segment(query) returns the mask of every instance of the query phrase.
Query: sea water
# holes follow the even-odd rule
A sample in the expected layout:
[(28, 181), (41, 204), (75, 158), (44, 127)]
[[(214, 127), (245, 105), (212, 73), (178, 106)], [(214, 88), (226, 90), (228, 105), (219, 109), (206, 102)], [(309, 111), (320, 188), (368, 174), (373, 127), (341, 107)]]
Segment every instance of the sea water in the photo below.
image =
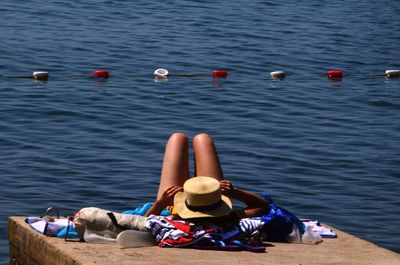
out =
[[(8, 263), (7, 217), (15, 215), (39, 216), (50, 206), (59, 208), (63, 214), (68, 215), (83, 207), (92, 206), (118, 211), (134, 208), (154, 199), (157, 190), (165, 143), (170, 134), (177, 131), (187, 133), (189, 137), (205, 132), (214, 137), (226, 178), (238, 186), (257, 192), (268, 191), (277, 203), (304, 218), (314, 218), (386, 248), (399, 252), (400, 112), (400, 79), (386, 79), (383, 74), (386, 69), (400, 69), (400, 6), (397, 1), (270, 1), (116, 1), (108, 0), (70, 1), (6, 1), (0, 5), (0, 172), (1, 188), (0, 251), (2, 264)], [(200, 73), (202, 77), (170, 77), (165, 80), (154, 80), (152, 74), (156, 68), (165, 68), (172, 74)], [(35, 71), (49, 71), (49, 80), (45, 82), (7, 77), (31, 75)], [(111, 76), (107, 81), (88, 78), (95, 69), (107, 69)], [(345, 74), (342, 80), (329, 80), (325, 73), (331, 69), (342, 69)], [(211, 79), (211, 72), (216, 69), (228, 70), (228, 77), (224, 79)], [(285, 80), (271, 80), (269, 72), (285, 70)]]

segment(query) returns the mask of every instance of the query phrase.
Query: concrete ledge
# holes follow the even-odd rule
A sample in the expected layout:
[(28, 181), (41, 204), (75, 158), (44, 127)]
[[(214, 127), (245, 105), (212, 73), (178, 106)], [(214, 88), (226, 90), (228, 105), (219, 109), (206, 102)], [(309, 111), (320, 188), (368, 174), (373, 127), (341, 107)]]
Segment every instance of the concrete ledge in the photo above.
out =
[(122, 249), (117, 245), (109, 244), (91, 244), (79, 242), (66, 242), (62, 239), (47, 237), (35, 232), (24, 221), (25, 217), (10, 217), (8, 224), (8, 237), (10, 249), (10, 264), (59, 265), (101, 265), (110, 264), (114, 265), (137, 264), (149, 265), (160, 264), (214, 264), (218, 265), (247, 264), (255, 265), (284, 264), (334, 265), (345, 264), (364, 265), (368, 264), (381, 265), (400, 265), (400, 254), (379, 247), (371, 243), (335, 229), (339, 237), (335, 239), (325, 239), (321, 244), (315, 245), (272, 243), (267, 249), (267, 253), (212, 251), (188, 249), (150, 247)]

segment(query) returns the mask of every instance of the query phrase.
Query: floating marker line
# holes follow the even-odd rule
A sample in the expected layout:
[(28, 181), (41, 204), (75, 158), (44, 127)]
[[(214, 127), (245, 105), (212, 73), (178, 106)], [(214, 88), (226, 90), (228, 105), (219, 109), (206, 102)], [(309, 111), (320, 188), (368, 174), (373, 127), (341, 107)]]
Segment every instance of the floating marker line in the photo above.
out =
[[(153, 74), (138, 73), (126, 74), (123, 76), (144, 77), (148, 77), (152, 76), (159, 80), (166, 79), (170, 77), (203, 77), (210, 76), (214, 79), (221, 78), (228, 78), (228, 71), (224, 70), (214, 70), (210, 73), (181, 73), (171, 74), (168, 70), (160, 68), (155, 70)], [(390, 79), (395, 78), (400, 78), (400, 70), (396, 69), (386, 70), (382, 73), (355, 73), (345, 74), (343, 70), (336, 69), (334, 70), (329, 70), (324, 74), (320, 74), (320, 76), (328, 77), (328, 79), (336, 80), (340, 80), (345, 77), (352, 76), (372, 76), (381, 77), (383, 76)], [(73, 78), (88, 78), (101, 79), (106, 80), (113, 76), (111, 76), (108, 70), (94, 70), (91, 74), (61, 75), (61, 77), (70, 79)], [(46, 71), (37, 71), (32, 73), (32, 75), (10, 76), (2, 76), (5, 78), (17, 78), (38, 80), (43, 81), (47, 81), (49, 78), (49, 73)], [(280, 79), (282, 80), (287, 77), (285, 72), (281, 70), (268, 73), (272, 79)]]

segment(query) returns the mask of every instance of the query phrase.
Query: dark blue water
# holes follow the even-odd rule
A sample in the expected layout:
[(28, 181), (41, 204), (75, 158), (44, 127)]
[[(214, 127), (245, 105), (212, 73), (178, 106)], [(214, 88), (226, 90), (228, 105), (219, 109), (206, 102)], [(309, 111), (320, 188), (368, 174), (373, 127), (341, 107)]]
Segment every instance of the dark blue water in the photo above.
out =
[[(286, 1), (282, 2), (264, 1), (110, 1), (8, 1), (0, 5), (0, 156), (1, 204), (0, 235), (1, 262), (7, 263), (8, 244), (6, 235), (7, 217), (13, 215), (41, 215), (48, 206), (60, 207), (64, 215), (86, 206), (95, 206), (118, 211), (132, 208), (153, 199), (156, 192), (165, 143), (169, 135), (176, 131), (186, 132), (190, 137), (205, 131), (214, 137), (226, 177), (239, 186), (256, 191), (269, 191), (277, 202), (302, 217), (315, 218), (386, 248), (399, 252), (400, 134), (400, 79), (388, 79), (380, 75), (385, 69), (400, 69), (400, 6), (398, 1)], [(152, 73), (161, 66), (173, 73), (210, 73), (214, 69), (228, 69), (229, 75), (227, 79), (213, 80), (209, 77), (187, 78), (170, 77), (167, 82), (155, 82)], [(48, 82), (6, 78), (15, 75), (26, 75), (43, 70), (51, 73)], [(95, 69), (108, 69), (112, 75), (108, 81), (97, 81), (86, 77)], [(325, 76), (328, 69), (343, 69), (347, 75), (340, 81), (330, 81)], [(284, 80), (270, 80), (269, 71), (284, 70), (288, 77)]]

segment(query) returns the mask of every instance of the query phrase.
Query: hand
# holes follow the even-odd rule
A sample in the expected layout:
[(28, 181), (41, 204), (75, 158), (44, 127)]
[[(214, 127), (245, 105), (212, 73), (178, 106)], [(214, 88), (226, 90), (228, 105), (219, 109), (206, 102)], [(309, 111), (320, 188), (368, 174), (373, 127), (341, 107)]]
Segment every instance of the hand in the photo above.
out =
[(221, 190), (222, 194), (226, 196), (231, 197), (232, 195), (233, 190), (235, 189), (233, 185), (230, 181), (226, 180), (221, 180), (220, 182)]
[(168, 206), (169, 205), (173, 205), (173, 201), (175, 194), (181, 191), (183, 191), (183, 188), (180, 186), (171, 186), (166, 189), (165, 190), (161, 196), (162, 197), (158, 199), (156, 203), (161, 205), (164, 207)]

